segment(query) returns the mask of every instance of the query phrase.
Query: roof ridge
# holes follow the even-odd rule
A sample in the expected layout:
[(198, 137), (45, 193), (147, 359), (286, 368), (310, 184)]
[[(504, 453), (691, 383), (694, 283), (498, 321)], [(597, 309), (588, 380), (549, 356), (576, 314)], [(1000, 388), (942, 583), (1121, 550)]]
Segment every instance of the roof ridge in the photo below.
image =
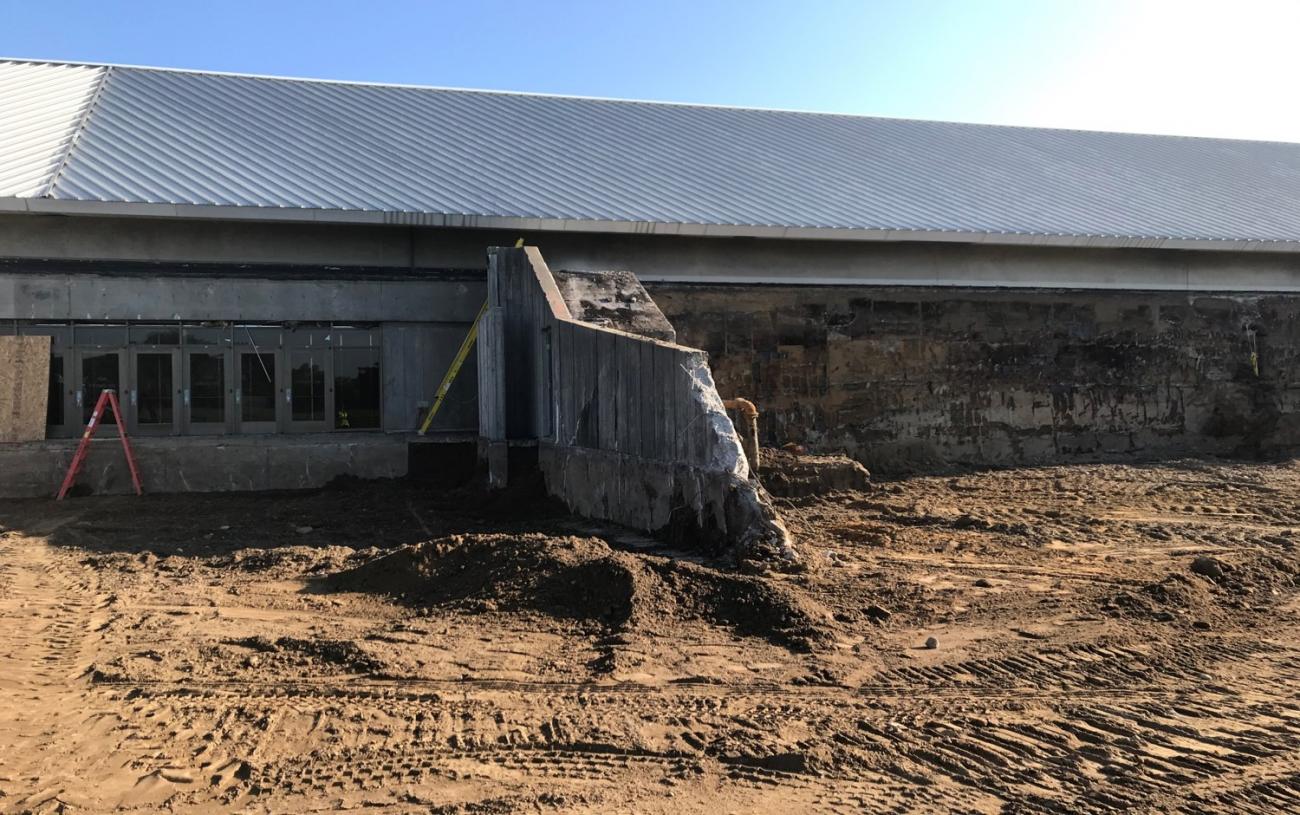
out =
[(1008, 130), (1132, 137), (1151, 139), (1171, 139), (1252, 144), (1300, 145), (1300, 141), (1293, 142), (1276, 139), (1252, 139), (1182, 134), (1166, 134), (1131, 131), (1052, 127), (909, 117), (744, 105), (627, 98), (590, 95), (445, 86), (415, 83), (382, 82), (282, 75), (104, 62), (11, 57), (0, 55), (0, 62), (97, 67), (113, 70), (150, 72), (289, 82), (311, 84), (369, 87), (573, 100), (634, 105), (644, 105), (699, 109), (711, 109), (865, 120)]

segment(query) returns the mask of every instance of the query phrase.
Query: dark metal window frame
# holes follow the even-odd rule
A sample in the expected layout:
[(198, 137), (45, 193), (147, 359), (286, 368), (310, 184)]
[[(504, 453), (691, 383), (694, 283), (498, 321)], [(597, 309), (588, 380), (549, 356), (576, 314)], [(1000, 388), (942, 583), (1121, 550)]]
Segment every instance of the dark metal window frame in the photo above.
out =
[[(255, 350), (276, 355), (276, 419), (258, 429), (279, 434), (311, 432), (381, 432), (384, 413), (382, 327), (377, 323), (246, 323), (203, 321), (98, 321), (0, 320), (0, 334), (53, 335), (52, 356), (63, 358), (63, 383), (60, 392), (63, 423), (47, 427), (51, 438), (78, 436), (82, 432), (82, 408), (75, 399), (83, 386), (80, 358), (85, 353), (119, 353), (121, 398), (129, 431), (141, 431), (131, 395), (140, 383), (135, 381), (138, 353), (172, 353), (179, 361), (173, 377), (175, 393), (170, 435), (241, 434), (238, 398), (240, 353)], [(338, 427), (335, 399), (339, 352), (372, 347), (379, 372), (377, 383), (378, 425), (374, 427)], [(223, 362), (225, 385), (224, 420), (220, 425), (190, 421), (189, 398), (191, 386), (189, 353), (220, 353)], [(296, 352), (323, 346), (329, 349), (323, 372), (326, 391), (323, 416), (319, 420), (305, 423), (292, 419), (292, 389), (290, 362)], [(140, 330), (154, 329), (160, 342), (140, 343)], [(175, 344), (164, 340), (172, 327), (177, 331)]]

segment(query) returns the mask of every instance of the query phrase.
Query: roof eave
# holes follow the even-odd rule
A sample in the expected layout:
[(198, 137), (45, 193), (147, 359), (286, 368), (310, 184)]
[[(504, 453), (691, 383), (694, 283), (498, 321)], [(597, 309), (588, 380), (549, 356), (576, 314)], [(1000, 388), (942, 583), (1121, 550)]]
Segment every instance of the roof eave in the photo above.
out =
[(60, 200), (45, 198), (0, 197), (0, 212), (125, 217), (197, 219), (494, 229), (524, 231), (654, 235), (864, 242), (934, 242), (996, 245), (1288, 253), (1300, 253), (1300, 241), (1056, 234), (897, 229), (811, 227), (542, 218), (469, 214), (214, 205)]

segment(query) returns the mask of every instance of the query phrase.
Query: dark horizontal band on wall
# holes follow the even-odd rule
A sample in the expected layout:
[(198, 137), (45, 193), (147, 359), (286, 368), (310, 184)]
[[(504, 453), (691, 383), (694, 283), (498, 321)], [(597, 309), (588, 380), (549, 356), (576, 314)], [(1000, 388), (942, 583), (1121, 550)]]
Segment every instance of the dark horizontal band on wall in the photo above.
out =
[(130, 261), (0, 258), (0, 274), (82, 274), (102, 276), (139, 277), (209, 277), (227, 279), (327, 280), (393, 280), (470, 281), (482, 283), (485, 272), (481, 269), (458, 269), (415, 267), (347, 266), (307, 264), (243, 263), (190, 263), (163, 261)]
[(1123, 248), (1282, 253), (1300, 252), (1300, 241), (1261, 239), (1225, 239), (1167, 236), (999, 233), (879, 228), (851, 228), (732, 224), (674, 223), (524, 217), (455, 213), (388, 212), (384, 211), (205, 205), (201, 204), (58, 200), (45, 198), (2, 197), (0, 211), (80, 215), (363, 224), (564, 232), (695, 237), (746, 237), (792, 240), (867, 241), (905, 241), (1100, 248)]

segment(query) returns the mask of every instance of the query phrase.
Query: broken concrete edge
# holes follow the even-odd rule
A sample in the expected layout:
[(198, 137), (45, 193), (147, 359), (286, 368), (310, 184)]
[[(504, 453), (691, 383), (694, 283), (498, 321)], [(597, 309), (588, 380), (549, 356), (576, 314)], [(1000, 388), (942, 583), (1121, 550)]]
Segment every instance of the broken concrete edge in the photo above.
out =
[(689, 545), (719, 555), (736, 566), (752, 570), (796, 570), (804, 566), (785, 526), (760, 486), (731, 472), (674, 462), (655, 461), (611, 451), (544, 443), (538, 448), (538, 463), (548, 493), (577, 515), (636, 528), (671, 543)]
[(643, 336), (669, 342), (676, 342), (675, 330), (635, 275), (627, 271), (572, 271), (552, 269), (552, 275), (556, 280), (571, 315), (585, 323), (616, 328)]
[(554, 277), (537, 247), (527, 246), (519, 249), (494, 247), (488, 249), (489, 269), (494, 256), (509, 252), (523, 252), (533, 273), (533, 277), (543, 294), (547, 306), (553, 319), (581, 327), (586, 330), (629, 338), (642, 342), (686, 352), (705, 354), (702, 350), (673, 342), (647, 337), (616, 327), (585, 322), (573, 316), (562, 294)]
[(695, 352), (689, 358), (688, 374), (691, 382), (691, 395), (703, 413), (707, 428), (712, 435), (712, 442), (708, 446), (711, 454), (707, 467), (728, 472), (741, 479), (748, 479), (751, 473), (737, 432), (726, 411), (713, 379), (707, 360), (707, 355), (702, 352)]
[[(694, 538), (709, 548), (724, 552), (738, 564), (789, 569), (803, 566), (789, 532), (765, 491), (751, 474), (742, 445), (715, 384), (705, 351), (575, 320), (538, 248), (529, 246), (519, 250), (491, 249), (489, 255), (522, 250), (554, 319), (596, 332), (607, 332), (638, 342), (670, 347), (683, 352), (692, 409), (685, 411), (687, 423), (704, 422), (704, 458), (701, 462), (662, 461), (615, 451), (565, 445), (558, 441), (544, 441), (538, 454), (548, 492), (578, 514), (623, 524), (678, 541)], [(572, 474), (571, 462), (584, 462), (586, 473)]]

